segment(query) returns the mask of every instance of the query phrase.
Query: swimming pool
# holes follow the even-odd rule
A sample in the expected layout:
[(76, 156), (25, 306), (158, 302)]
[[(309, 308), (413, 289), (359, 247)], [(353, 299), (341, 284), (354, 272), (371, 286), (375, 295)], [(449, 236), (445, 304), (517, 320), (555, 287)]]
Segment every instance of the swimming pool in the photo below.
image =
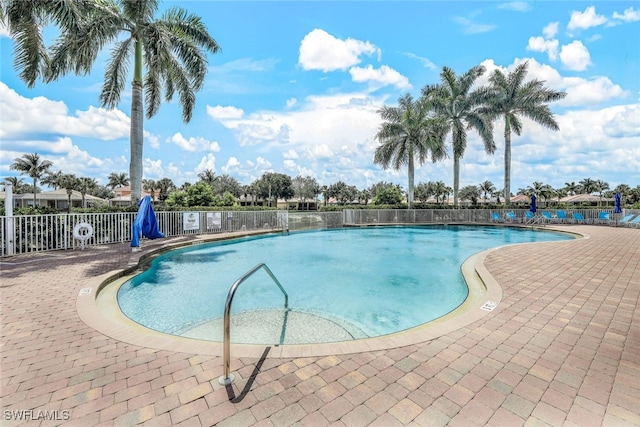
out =
[(239, 277), (258, 263), (266, 262), (288, 292), (290, 312), (283, 311), (283, 295), (266, 274), (258, 273), (242, 284), (235, 295), (232, 313), (232, 342), (274, 344), (326, 342), (381, 336), (415, 327), (446, 314), (464, 302), (468, 291), (460, 271), (461, 264), (469, 256), (480, 251), (505, 244), (569, 239), (568, 235), (506, 227), (429, 226), (425, 227), (368, 227), (248, 238), (208, 244), (171, 251), (154, 259), (149, 269), (125, 282), (118, 291), (118, 302), (123, 313), (138, 323), (155, 330), (172, 334), (221, 341), (224, 304), (230, 286)]

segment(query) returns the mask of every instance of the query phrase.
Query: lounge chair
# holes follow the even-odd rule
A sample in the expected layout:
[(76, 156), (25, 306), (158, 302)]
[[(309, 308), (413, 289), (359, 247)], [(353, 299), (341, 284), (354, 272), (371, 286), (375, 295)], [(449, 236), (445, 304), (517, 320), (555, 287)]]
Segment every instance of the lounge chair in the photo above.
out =
[(626, 225), (628, 223), (634, 218), (635, 214), (628, 214), (626, 215), (618, 221), (618, 224)]
[(535, 215), (534, 213), (530, 211), (526, 211), (525, 214), (525, 222), (528, 223), (533, 223), (535, 220)]
[(547, 211), (543, 211), (542, 213), (543, 221), (545, 221), (549, 223), (554, 222), (555, 220), (551, 214), (551, 213)]
[(568, 218), (567, 217), (565, 211), (561, 210), (558, 210), (556, 215), (559, 222), (563, 223), (567, 223)]
[(634, 218), (626, 223), (624, 224), (630, 226), (632, 226), (636, 228), (640, 228), (640, 215), (639, 215)]
[(503, 220), (500, 215), (500, 214), (496, 212), (492, 212), (491, 215), (491, 221), (494, 222), (503, 222)]
[(599, 224), (603, 224), (602, 223), (606, 224), (610, 223), (610, 213), (608, 212), (602, 211), (598, 213), (598, 216), (596, 220)]
[(507, 212), (505, 215), (507, 222), (517, 222), (517, 217), (515, 213), (511, 211), (512, 212)]
[(586, 221), (582, 213), (574, 212), (572, 214), (574, 222), (581, 224), (585, 224), (586, 222)]

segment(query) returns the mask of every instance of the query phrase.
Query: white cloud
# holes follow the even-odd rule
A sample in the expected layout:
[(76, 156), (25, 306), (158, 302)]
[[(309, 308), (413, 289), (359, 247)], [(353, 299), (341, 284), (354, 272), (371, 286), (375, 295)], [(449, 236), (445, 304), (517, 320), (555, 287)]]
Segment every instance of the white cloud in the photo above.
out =
[(228, 160), (225, 166), (221, 167), (224, 174), (230, 174), (234, 171), (237, 170), (240, 165), (240, 163), (236, 157), (232, 156)]
[(170, 138), (170, 142), (175, 144), (182, 149), (187, 151), (196, 152), (207, 151), (218, 152), (220, 151), (220, 147), (217, 141), (212, 142), (200, 137), (195, 138), (191, 137), (187, 140), (179, 131)]
[(636, 10), (632, 7), (628, 7), (630, 8), (625, 9), (623, 13), (621, 14), (617, 12), (613, 12), (613, 18), (617, 20), (620, 20), (626, 22), (630, 22), (639, 21), (640, 19), (640, 10)]
[(543, 36), (547, 39), (551, 39), (555, 37), (557, 35), (559, 27), (559, 22), (552, 22), (543, 28)]
[(476, 34), (488, 32), (494, 30), (496, 27), (496, 25), (490, 24), (485, 24), (477, 23), (465, 17), (458, 16), (454, 18), (455, 22), (462, 26), (464, 34)]
[(370, 64), (366, 68), (356, 67), (350, 68), (349, 72), (354, 82), (362, 83), (366, 82), (375, 88), (378, 88), (383, 86), (392, 85), (399, 89), (408, 89), (412, 88), (407, 77), (404, 76), (395, 70), (383, 64), (380, 68), (374, 69)]
[(339, 70), (345, 70), (352, 66), (359, 64), (361, 55), (371, 55), (376, 54), (380, 55), (380, 51), (376, 46), (371, 43), (349, 38), (345, 40), (339, 39), (320, 29), (314, 29), (306, 35), (301, 42), (299, 50), (299, 58), (298, 62), (304, 70), (320, 70), (324, 72)]
[(438, 68), (437, 67), (432, 61), (427, 58), (419, 56), (415, 54), (409, 52), (405, 52), (404, 55), (410, 58), (418, 60), (424, 67), (429, 69), (431, 70), (435, 70)]
[(286, 102), (286, 108), (290, 108), (297, 104), (297, 99), (295, 98), (288, 98)]
[(128, 138), (130, 131), (130, 119), (127, 115), (118, 109), (109, 110), (91, 106), (85, 111), (77, 110), (75, 117), (69, 115), (68, 107), (61, 101), (53, 101), (41, 96), (32, 98), (27, 98), (18, 94), (4, 83), (0, 81), (0, 116), (2, 116), (2, 126), (0, 130), (0, 137), (4, 139), (17, 137), (21, 135), (37, 133), (47, 133), (65, 136), (79, 136), (105, 140)]
[(291, 149), (289, 150), (282, 153), (284, 154), (282, 154), (285, 159), (298, 159), (299, 157), (298, 153), (293, 149)]
[(558, 55), (558, 47), (559, 43), (557, 39), (547, 40), (540, 36), (530, 37), (526, 49), (528, 50), (540, 52), (546, 52), (550, 60), (556, 60)]
[(502, 3), (498, 5), (498, 8), (501, 9), (514, 10), (512, 11), (525, 12), (529, 11), (533, 8), (531, 6), (528, 2), (520, 1), (514, 1), (512, 2)]
[(571, 31), (576, 29), (581, 30), (586, 29), (604, 24), (607, 22), (607, 18), (605, 16), (597, 14), (594, 6), (588, 6), (584, 12), (577, 11), (573, 11), (571, 14), (570, 20), (567, 26), (567, 30)]
[(231, 106), (213, 106), (207, 105), (206, 109), (209, 116), (216, 120), (229, 119), (233, 118), (234, 119), (243, 117), (244, 111), (241, 109)]
[(564, 77), (554, 68), (546, 64), (541, 64), (533, 58), (516, 59), (509, 67), (498, 66), (491, 60), (486, 60), (481, 63), (487, 70), (477, 83), (482, 86), (488, 83), (488, 79), (494, 69), (498, 69), (506, 75), (510, 71), (523, 62), (528, 61), (528, 69), (527, 80), (536, 79), (544, 81), (546, 86), (556, 90), (566, 91), (567, 95), (564, 99), (552, 104), (564, 107), (583, 106), (587, 105), (589, 108), (612, 99), (625, 97), (630, 95), (618, 85), (614, 84), (607, 76), (600, 76), (587, 79), (580, 77)]
[(207, 155), (202, 157), (198, 165), (196, 166), (195, 171), (198, 173), (204, 171), (205, 169), (209, 169), (215, 171), (216, 171), (216, 157), (212, 153), (208, 153)]
[(589, 51), (587, 49), (580, 41), (576, 40), (567, 45), (563, 45), (559, 54), (561, 61), (566, 68), (576, 71), (584, 71), (591, 63)]

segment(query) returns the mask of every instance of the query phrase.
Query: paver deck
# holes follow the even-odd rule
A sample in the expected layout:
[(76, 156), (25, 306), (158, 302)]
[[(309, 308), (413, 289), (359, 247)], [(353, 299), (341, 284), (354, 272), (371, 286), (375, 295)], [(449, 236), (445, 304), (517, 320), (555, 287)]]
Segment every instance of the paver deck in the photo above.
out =
[[(556, 227), (589, 235), (586, 239), (504, 247), (487, 254), (484, 266), (503, 288), (503, 299), (494, 311), (465, 327), (431, 340), (394, 349), (314, 357), (231, 359), (237, 380), (227, 388), (217, 383), (222, 371), (222, 357), (156, 349), (113, 339), (84, 324), (75, 308), (78, 292), (86, 282), (98, 276), (133, 265), (141, 253), (132, 254), (128, 245), (112, 245), (72, 251), (20, 256), (2, 260), (0, 290), (1, 350), (0, 375), (0, 425), (93, 425), (276, 426), (292, 425), (381, 426), (408, 425), (431, 426), (640, 426), (640, 229), (574, 225)], [(146, 252), (163, 243), (153, 243), (144, 248)]]

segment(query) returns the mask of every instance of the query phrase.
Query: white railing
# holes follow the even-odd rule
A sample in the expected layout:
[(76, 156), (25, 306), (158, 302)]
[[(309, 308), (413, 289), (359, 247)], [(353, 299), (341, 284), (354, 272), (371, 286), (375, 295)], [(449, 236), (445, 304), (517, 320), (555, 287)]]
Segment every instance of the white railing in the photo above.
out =
[[(415, 210), (399, 209), (348, 209), (343, 211), (329, 212), (249, 211), (220, 211), (216, 212), (202, 211), (184, 212), (180, 211), (156, 212), (160, 231), (167, 237), (221, 233), (245, 230), (271, 229), (294, 230), (338, 228), (351, 225), (380, 224), (442, 224), (465, 223), (496, 223), (491, 214), (496, 212), (503, 222), (527, 223), (524, 219), (526, 209), (419, 209)], [(74, 249), (81, 246), (81, 241), (73, 239), (73, 228), (80, 222), (88, 223), (93, 228), (93, 235), (84, 241), (85, 246), (131, 242), (131, 228), (136, 212), (123, 213), (52, 214), (48, 215), (21, 215), (10, 217), (0, 217), (0, 256), (55, 250)], [(588, 224), (613, 224), (616, 217), (612, 210), (598, 209), (568, 209), (564, 211), (570, 220), (573, 212), (581, 212)], [(609, 212), (612, 221), (598, 221), (598, 212)], [(541, 209), (536, 215), (540, 218), (543, 211), (551, 212), (552, 217), (557, 217), (557, 210)], [(192, 223), (186, 228), (184, 218), (191, 214)], [(516, 220), (508, 220), (506, 212), (514, 212)], [(640, 215), (640, 210), (625, 210), (625, 213)], [(8, 242), (9, 230), (13, 230), (13, 242)], [(546, 224), (550, 222), (542, 220), (535, 224)]]
[[(136, 213), (129, 212), (125, 213), (109, 213), (22, 215), (10, 217), (0, 217), (0, 237), (1, 243), (0, 256), (55, 250), (75, 249), (81, 246), (82, 241), (74, 239), (73, 230), (78, 223), (88, 223), (93, 230), (93, 234), (84, 241), (85, 246), (130, 242), (132, 234), (132, 226)], [(249, 211), (209, 212), (197, 211), (189, 212), (173, 211), (171, 212), (156, 212), (159, 228), (166, 237), (220, 233), (244, 230), (273, 229), (278, 228), (278, 215), (282, 217), (283, 211)], [(185, 227), (185, 214), (197, 219), (191, 222), (189, 227)], [(7, 241), (10, 234), (7, 230), (7, 225), (12, 226), (13, 234), (12, 242)], [(284, 216), (289, 213), (284, 210)]]

